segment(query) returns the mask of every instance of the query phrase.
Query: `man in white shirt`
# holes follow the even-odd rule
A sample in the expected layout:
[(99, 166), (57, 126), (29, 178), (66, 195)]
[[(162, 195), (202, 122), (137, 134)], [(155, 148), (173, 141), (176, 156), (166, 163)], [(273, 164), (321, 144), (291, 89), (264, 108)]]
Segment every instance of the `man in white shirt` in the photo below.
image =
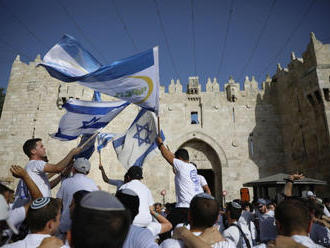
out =
[(257, 214), (259, 225), (259, 229), (260, 241), (263, 243), (267, 243), (268, 241), (275, 240), (277, 233), (276, 225), (274, 215), (274, 211), (267, 209), (266, 204), (267, 206), (267, 201), (263, 199), (259, 199), (257, 203), (258, 203), (258, 209)]
[[(210, 194), (211, 196), (211, 192), (207, 182), (204, 176), (199, 174), (198, 173), (199, 181), (200, 181), (200, 185), (205, 193)], [(197, 165), (193, 162), (189, 162), (192, 164), (196, 167), (197, 170)]]
[(90, 163), (87, 159), (83, 158), (79, 158), (74, 161), (72, 170), (73, 174), (73, 177), (64, 180), (61, 185), (56, 197), (62, 200), (63, 209), (60, 223), (59, 230), (62, 234), (66, 233), (70, 229), (71, 225), (70, 210), (70, 206), (72, 199), (74, 193), (81, 190), (94, 191), (98, 190), (96, 183), (92, 179), (87, 177), (91, 167)]
[[(187, 218), (190, 202), (193, 197), (197, 194), (203, 192), (202, 187), (201, 189), (199, 178), (197, 174), (197, 170), (194, 165), (189, 162), (189, 155), (187, 150), (183, 149), (178, 149), (174, 154), (165, 147), (162, 140), (159, 136), (155, 139), (157, 143), (162, 155), (172, 167), (175, 172), (175, 181), (176, 203), (176, 208), (167, 216), (168, 220), (173, 224), (173, 229), (178, 223), (187, 223)], [(162, 238), (169, 238), (167, 236)]]
[(242, 209), (241, 205), (239, 203), (235, 202), (229, 202), (226, 207), (226, 211), (225, 213), (228, 221), (229, 227), (223, 232), (223, 236), (228, 239), (232, 240), (235, 244), (237, 248), (241, 248), (246, 247), (250, 248), (253, 246), (252, 242), (251, 233), (250, 233), (248, 228), (245, 224), (239, 223), (238, 222), (239, 219), (241, 215)]
[(140, 180), (143, 179), (142, 168), (138, 166), (131, 166), (127, 172), (127, 174), (128, 182), (120, 187), (120, 190), (127, 189), (129, 189), (133, 191), (138, 195), (140, 203), (139, 207), (139, 211), (138, 215), (134, 218), (133, 223), (133, 224), (137, 226), (144, 227), (148, 226), (152, 221), (152, 217), (150, 213), (150, 207), (153, 207), (154, 201), (151, 192), (147, 186), (143, 184)]
[(26, 236), (25, 239), (3, 246), (5, 248), (17, 248), (34, 247), (38, 247), (44, 238), (51, 237), (49, 236), (54, 235), (59, 225), (60, 215), (60, 205), (56, 199), (48, 197), (43, 197), (33, 201), (28, 211), (26, 221), (30, 229), (31, 233)]
[[(191, 201), (189, 211), (189, 217), (190, 230), (195, 236), (199, 236), (208, 228), (212, 227), (216, 223), (219, 211), (219, 207), (217, 202), (211, 195), (204, 193), (196, 194)], [(235, 248), (236, 246), (232, 241), (224, 239), (217, 230), (219, 239), (212, 242), (211, 247), (216, 248), (214, 247), (225, 248)], [(161, 243), (160, 247), (165, 248), (184, 248), (184, 243), (180, 240), (171, 239), (167, 239)], [(210, 239), (205, 241), (210, 242)]]
[(282, 235), (290, 237), (297, 242), (309, 248), (313, 248), (324, 247), (314, 243), (309, 237), (308, 234), (311, 230), (312, 220), (311, 214), (308, 208), (305, 203), (300, 200), (295, 200), (292, 199), (288, 200), (284, 200), (276, 207), (275, 214), (276, 222), (280, 235)]
[[(78, 147), (73, 149), (68, 153), (66, 157), (62, 159), (59, 163), (55, 164), (51, 164), (44, 161), (46, 157), (46, 149), (42, 143), (42, 140), (38, 138), (34, 139), (30, 139), (25, 142), (23, 146), (23, 150), (25, 154), (29, 157), (29, 161), (25, 167), (25, 169), (31, 178), (38, 187), (44, 198), (45, 197), (51, 197), (51, 189), (57, 185), (51, 185), (49, 182), (48, 177), (46, 173), (59, 173), (63, 171), (70, 163), (75, 155), (79, 154), (83, 148)], [(23, 182), (19, 182), (16, 193), (14, 208), (19, 207), (27, 203), (31, 198), (26, 189)]]

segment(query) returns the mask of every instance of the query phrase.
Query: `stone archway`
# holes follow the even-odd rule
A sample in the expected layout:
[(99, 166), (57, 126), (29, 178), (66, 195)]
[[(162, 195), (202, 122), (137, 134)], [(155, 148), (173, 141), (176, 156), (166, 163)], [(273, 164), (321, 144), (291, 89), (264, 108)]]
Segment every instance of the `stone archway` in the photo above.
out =
[(190, 161), (195, 162), (200, 170), (212, 170), (214, 173), (214, 188), (215, 196), (218, 200), (222, 200), (222, 167), (220, 159), (217, 152), (213, 148), (213, 147), (203, 140), (197, 138), (193, 138), (186, 141), (178, 147), (187, 149), (190, 157)]

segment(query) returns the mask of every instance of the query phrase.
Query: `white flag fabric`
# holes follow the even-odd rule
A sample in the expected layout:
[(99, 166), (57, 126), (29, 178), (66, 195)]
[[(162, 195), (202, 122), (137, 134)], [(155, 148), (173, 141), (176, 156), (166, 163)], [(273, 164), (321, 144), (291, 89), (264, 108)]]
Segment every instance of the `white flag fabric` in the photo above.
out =
[(138, 166), (142, 166), (145, 159), (149, 153), (157, 147), (155, 140), (158, 133), (157, 130), (157, 121), (154, 113), (146, 110), (142, 109), (137, 116), (129, 128), (126, 133), (117, 138), (113, 142), (113, 146), (117, 155), (118, 160), (120, 161), (123, 166), (127, 169), (134, 165)]
[(64, 141), (76, 139), (79, 136), (83, 134), (91, 134), (96, 133), (99, 129), (104, 127), (113, 119), (124, 109), (130, 104), (124, 101), (102, 102), (89, 101), (85, 101), (74, 99), (69, 99), (63, 106), (67, 111), (67, 113), (63, 115), (60, 121), (59, 126), (57, 133), (51, 135), (51, 137)]
[(102, 66), (86, 49), (84, 49), (78, 41), (68, 35), (64, 35), (60, 41), (52, 48), (48, 51), (40, 65), (45, 67), (51, 76), (65, 82), (73, 82), (77, 81), (82, 85), (108, 95), (113, 96), (138, 105), (144, 108), (158, 113), (159, 107), (159, 75), (158, 46), (138, 54), (115, 62), (109, 65)]

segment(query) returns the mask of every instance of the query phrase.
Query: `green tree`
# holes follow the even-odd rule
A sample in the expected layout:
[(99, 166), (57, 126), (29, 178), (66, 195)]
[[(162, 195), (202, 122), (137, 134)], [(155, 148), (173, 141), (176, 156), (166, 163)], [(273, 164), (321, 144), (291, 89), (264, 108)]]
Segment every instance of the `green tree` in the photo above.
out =
[(1, 116), (2, 110), (5, 98), (6, 93), (5, 95), (5, 89), (4, 88), (0, 88), (0, 118)]

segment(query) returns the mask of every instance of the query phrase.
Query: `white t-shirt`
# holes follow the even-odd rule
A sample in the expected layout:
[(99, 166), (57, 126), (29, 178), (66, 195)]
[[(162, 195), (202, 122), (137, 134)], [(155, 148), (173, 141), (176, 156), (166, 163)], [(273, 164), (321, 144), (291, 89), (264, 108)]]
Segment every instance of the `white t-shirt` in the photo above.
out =
[(24, 206), (9, 210), (9, 215), (7, 221), (9, 222), (17, 228), (24, 220), (26, 217), (26, 211)]
[[(31, 178), (37, 186), (44, 197), (50, 197), (51, 195), (51, 190), (48, 178), (45, 172), (44, 173), (44, 168), (46, 164), (47, 163), (41, 160), (30, 160), (25, 167), (25, 169)], [(13, 208), (15, 208), (23, 206), (31, 200), (31, 195), (27, 187), (27, 186), (21, 178), (18, 183), (15, 195), (15, 201), (13, 205)]]
[(69, 230), (71, 226), (70, 209), (69, 209), (72, 199), (74, 193), (81, 190), (92, 191), (96, 191), (98, 190), (97, 186), (93, 180), (89, 178), (85, 175), (80, 173), (76, 173), (73, 177), (63, 180), (60, 188), (56, 196), (57, 198), (62, 199), (63, 207), (60, 223), (59, 230), (64, 233), (65, 232)]
[(267, 213), (263, 214), (262, 214), (258, 212), (259, 223), (260, 235), (260, 239), (263, 243), (263, 241), (275, 240), (277, 235), (277, 230), (274, 215), (274, 211), (270, 210)]
[(255, 225), (253, 221), (253, 214), (252, 212), (243, 210), (241, 215), (238, 221), (238, 223), (242, 225), (246, 225), (251, 235), (251, 237), (254, 245), (256, 243), (257, 233), (257, 231)]
[(206, 180), (204, 176), (198, 174), (198, 175), (200, 182), (201, 187), (208, 185)]
[(160, 235), (161, 229), (161, 224), (159, 222), (153, 221), (151, 223), (150, 222), (146, 228), (150, 230), (153, 236), (156, 237), (159, 233)]
[[(227, 239), (228, 239), (234, 242), (237, 248), (243, 248), (247, 247), (247, 246), (244, 239), (239, 230), (238, 227), (234, 226), (230, 226), (223, 232), (223, 236)], [(242, 230), (249, 242), (251, 247), (253, 246), (251, 235), (251, 234), (248, 228), (245, 224), (234, 222), (234, 224), (238, 224), (241, 228)]]
[[(162, 248), (183, 248), (185, 247), (183, 241), (174, 239), (167, 239), (161, 243), (160, 246)], [(224, 240), (226, 241), (221, 241), (211, 245), (212, 248), (236, 248), (235, 244), (230, 240)], [(198, 236), (202, 233), (200, 232), (194, 232), (192, 233), (196, 236)]]
[(28, 234), (25, 238), (25, 239), (3, 246), (2, 248), (35, 248), (39, 246), (44, 238), (50, 237), (50, 235), (46, 234)]
[(133, 221), (133, 224), (137, 226), (144, 227), (148, 226), (151, 222), (152, 220), (152, 216), (151, 216), (149, 207), (153, 206), (154, 202), (151, 192), (148, 187), (138, 180), (134, 179), (120, 187), (120, 190), (125, 189), (129, 189), (133, 191), (138, 195), (140, 203), (139, 208), (139, 212), (136, 216)]
[(199, 178), (197, 174), (197, 169), (192, 164), (184, 162), (178, 159), (174, 159), (173, 164), (174, 168), (176, 172), (175, 175), (175, 180), (176, 202), (176, 207), (181, 208), (189, 208), (191, 200), (196, 194), (204, 192), (200, 184)]
[(51, 190), (48, 178), (45, 172), (44, 173), (44, 168), (47, 163), (42, 160), (30, 160), (26, 166), (25, 165), (25, 169), (31, 178), (38, 187), (44, 198), (45, 197), (50, 197), (51, 195)]
[(149, 229), (136, 226), (132, 224), (130, 228), (123, 246), (123, 248), (155, 248), (160, 247), (155, 243), (155, 239), (154, 237)]
[(108, 183), (111, 185), (112, 185), (116, 186), (117, 190), (118, 192), (118, 190), (124, 183), (124, 181), (122, 180), (109, 179)]
[(309, 248), (323, 248), (323, 246), (315, 244), (308, 236), (298, 235), (295, 235), (291, 236), (292, 239), (296, 241), (296, 242), (301, 244)]
[(330, 230), (326, 227), (317, 223), (313, 223), (312, 228), (310, 233), (310, 237), (315, 243), (323, 246), (328, 247), (330, 246)]

